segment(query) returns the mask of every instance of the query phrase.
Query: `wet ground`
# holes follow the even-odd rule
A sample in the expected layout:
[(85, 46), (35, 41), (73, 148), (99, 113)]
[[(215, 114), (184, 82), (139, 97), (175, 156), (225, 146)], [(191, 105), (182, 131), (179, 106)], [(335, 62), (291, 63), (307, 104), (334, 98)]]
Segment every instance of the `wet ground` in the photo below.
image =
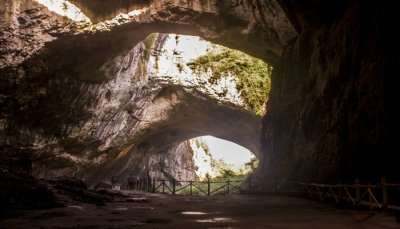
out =
[(240, 195), (212, 197), (189, 197), (154, 194), (148, 194), (130, 193), (130, 196), (118, 201), (108, 203), (104, 206), (99, 206), (88, 204), (71, 205), (65, 208), (58, 208), (46, 210), (24, 212), (21, 216), (0, 221), (0, 228), (105, 228), (140, 228), (147, 229), (166, 228), (183, 229), (208, 228), (212, 229), (223, 228), (229, 229), (240, 228), (250, 229), (265, 228), (277, 229), (281, 228), (312, 229), (339, 229), (354, 228), (358, 229), (387, 228), (400, 228), (400, 224), (396, 222), (396, 218), (388, 213), (379, 213), (368, 211), (339, 210), (331, 206), (322, 204), (299, 198), (276, 196), (252, 196)]

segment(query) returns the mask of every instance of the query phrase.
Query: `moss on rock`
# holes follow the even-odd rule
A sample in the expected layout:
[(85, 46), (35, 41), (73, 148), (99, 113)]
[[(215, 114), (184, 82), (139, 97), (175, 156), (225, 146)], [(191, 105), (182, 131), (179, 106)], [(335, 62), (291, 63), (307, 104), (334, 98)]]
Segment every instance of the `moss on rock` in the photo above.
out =
[(217, 52), (210, 52), (200, 57), (187, 65), (198, 74), (206, 72), (211, 70), (213, 76), (209, 79), (210, 83), (217, 83), (220, 78), (229, 74), (232, 74), (236, 79), (236, 86), (247, 106), (258, 115), (263, 115), (265, 108), (264, 106), (265, 102), (268, 98), (271, 86), (271, 79), (272, 67), (261, 60), (250, 56), (239, 51), (226, 48), (221, 48), (221, 50)]

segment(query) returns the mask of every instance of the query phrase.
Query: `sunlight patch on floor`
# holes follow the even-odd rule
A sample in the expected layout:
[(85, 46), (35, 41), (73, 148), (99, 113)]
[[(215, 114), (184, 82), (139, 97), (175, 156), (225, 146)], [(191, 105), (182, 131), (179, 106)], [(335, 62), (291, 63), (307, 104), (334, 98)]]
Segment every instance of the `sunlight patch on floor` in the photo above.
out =
[(193, 211), (185, 211), (180, 213), (183, 215), (205, 215), (208, 213), (203, 212)]
[(236, 222), (236, 220), (231, 219), (233, 218), (223, 217), (214, 217), (216, 218), (204, 219), (200, 219), (196, 220), (196, 222), (201, 223), (224, 223), (231, 222), (229, 223)]

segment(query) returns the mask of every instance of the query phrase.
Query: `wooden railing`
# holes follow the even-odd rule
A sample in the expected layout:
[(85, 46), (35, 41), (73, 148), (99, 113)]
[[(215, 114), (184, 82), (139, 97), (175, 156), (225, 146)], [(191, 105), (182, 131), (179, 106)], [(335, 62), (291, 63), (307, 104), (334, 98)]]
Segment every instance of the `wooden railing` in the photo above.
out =
[[(360, 206), (365, 206), (371, 208), (400, 210), (400, 184), (386, 182), (386, 178), (381, 178), (381, 182), (377, 184), (362, 184), (357, 180), (352, 184), (326, 184), (298, 182), (289, 182), (288, 184), (294, 185), (300, 188), (292, 193), (305, 194), (310, 198), (322, 201), (329, 201), (337, 203), (344, 203), (349, 204), (355, 207)], [(128, 182), (128, 189), (148, 192), (169, 194), (176, 195), (203, 195), (207, 196), (216, 195), (225, 195), (244, 191), (241, 187), (244, 180), (232, 180), (214, 181), (210, 180), (200, 181), (186, 181), (168, 180), (145, 178), (137, 178)], [(251, 191), (251, 182), (247, 181), (246, 187)]]
[(354, 206), (366, 206), (371, 208), (400, 210), (400, 184), (388, 183), (385, 178), (381, 178), (381, 182), (378, 184), (362, 184), (357, 180), (352, 184), (324, 184), (314, 183), (292, 182), (301, 186), (303, 193), (307, 194), (310, 198), (317, 199), (321, 201), (333, 201), (337, 203), (348, 203)]
[(128, 189), (148, 192), (169, 194), (176, 195), (203, 195), (207, 196), (216, 195), (225, 195), (234, 193), (238, 193), (241, 189), (240, 190), (240, 185), (244, 180), (233, 180), (213, 181), (209, 179), (204, 181), (188, 181), (168, 180), (145, 178), (140, 178), (135, 180), (128, 182)]

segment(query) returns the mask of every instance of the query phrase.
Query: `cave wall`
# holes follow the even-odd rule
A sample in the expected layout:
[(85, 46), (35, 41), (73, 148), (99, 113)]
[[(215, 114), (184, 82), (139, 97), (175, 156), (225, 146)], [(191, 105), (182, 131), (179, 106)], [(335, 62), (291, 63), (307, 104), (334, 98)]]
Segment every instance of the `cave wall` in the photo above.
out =
[(68, 33), (76, 27), (76, 25), (66, 18), (62, 17), (51, 12), (45, 7), (31, 0), (20, 0), (16, 1), (4, 0), (0, 0), (0, 69), (11, 66), (17, 66), (27, 59), (38, 52), (44, 47), (45, 43), (55, 40), (59, 37)]
[[(123, 51), (111, 54), (101, 48), (92, 54), (93, 47), (120, 35), (116, 32), (101, 32), (89, 35), (75, 34), (76, 25), (70, 25), (66, 19), (53, 14), (38, 4), (20, 4), (12, 12), (13, 4), (8, 5), (14, 16), (5, 18), (1, 26), (12, 33), (1, 34), (6, 42), (0, 45), (1, 50), (6, 54), (2, 60), (0, 70), (0, 155), (7, 162), (0, 164), (5, 176), (20, 170), (6, 165), (8, 161), (32, 163), (31, 169), (27, 168), (25, 175), (32, 174), (39, 178), (53, 178), (59, 176), (73, 176), (83, 179), (90, 185), (116, 177), (121, 180), (133, 175), (141, 175), (146, 173), (179, 178), (194, 177), (185, 168), (192, 168), (192, 159), (172, 156), (174, 149), (182, 154), (186, 148), (178, 144), (193, 137), (210, 134), (233, 141), (246, 146), (256, 152), (260, 152), (259, 138), (261, 127), (261, 120), (236, 104), (216, 97), (212, 88), (203, 92), (196, 90), (196, 85), (186, 86), (175, 82), (174, 76), (151, 77), (147, 71), (149, 54), (155, 52), (156, 47), (162, 46), (164, 34), (149, 42), (142, 42), (137, 36), (132, 40), (126, 41)], [(182, 168), (169, 166), (161, 175), (153, 165), (157, 154), (164, 155), (166, 164), (178, 163)], [(40, 18), (27, 26), (21, 26), (18, 22), (19, 17), (29, 17)], [(47, 22), (47, 17), (60, 20), (60, 24), (55, 24), (56, 28), (64, 28), (59, 35)], [(36, 49), (25, 49), (27, 37), (35, 31), (31, 38)], [(28, 52), (24, 55), (16, 49), (7, 49), (14, 43), (19, 44), (18, 48)], [(76, 56), (85, 57), (85, 64), (77, 64)], [(87, 71), (86, 66), (94, 67), (94, 71)], [(184, 175), (178, 175), (181, 168)], [(84, 72), (85, 78), (79, 77)], [(20, 153), (22, 148), (25, 153)]]
[(269, 112), (264, 118), (264, 149), (265, 159), (262, 168), (262, 176), (268, 187), (279, 185), (287, 181), (342, 182), (353, 182), (356, 177), (373, 182), (380, 176), (385, 175), (394, 179), (399, 179), (393, 162), (395, 153), (384, 149), (384, 65), (386, 58), (383, 48), (385, 41), (383, 30), (384, 4), (367, 1), (337, 1), (325, 5), (325, 1), (301, 1), (297, 3), (282, 0), (281, 3), (299, 32), (299, 36), (287, 46), (280, 62), (276, 67), (272, 77), (272, 89), (268, 107)]
[[(92, 187), (96, 187), (102, 184), (107, 184), (111, 185), (117, 183), (125, 186), (131, 181), (147, 178), (170, 180), (192, 180), (196, 179), (196, 167), (193, 160), (193, 151), (187, 140), (180, 143), (174, 143), (155, 151), (152, 149), (137, 149), (128, 156), (121, 159), (108, 159), (108, 163), (103, 163), (99, 166), (88, 165), (84, 166), (78, 163), (74, 163), (64, 158), (58, 158), (50, 157), (43, 161), (36, 161), (32, 164), (29, 159), (32, 155), (32, 151), (26, 153), (24, 157), (19, 151), (17, 156), (13, 155), (5, 159), (2, 163), (2, 168), (7, 168), (11, 165), (18, 165), (18, 169), (26, 176), (32, 176), (41, 179), (56, 179), (60, 177), (74, 177), (80, 179), (85, 179), (87, 184)], [(13, 168), (12, 172), (17, 172)]]
[[(248, 0), (244, 1), (228, 0), (221, 1), (211, 0), (189, 0), (183, 1), (171, 0), (153, 1), (140, 15), (112, 18), (118, 12), (127, 12), (123, 4), (115, 4), (113, 0), (99, 1), (73, 1), (81, 7), (91, 9), (94, 4), (94, 10), (90, 10), (89, 16), (96, 22), (97, 17), (111, 19), (92, 24), (74, 22), (49, 11), (46, 7), (32, 0), (0, 0), (3, 7), (0, 12), (0, 27), (4, 32), (0, 34), (1, 43), (0, 48), (0, 68), (19, 65), (34, 55), (43, 55), (42, 59), (47, 59), (48, 66), (54, 69), (69, 71), (75, 78), (92, 81), (108, 80), (99, 69), (107, 59), (125, 52), (154, 32), (183, 34), (199, 36), (218, 44), (242, 50), (250, 54), (267, 60), (271, 63), (276, 63), (282, 53), (283, 48), (289, 40), (296, 36), (296, 32), (284, 14), (277, 1)], [(102, 11), (95, 11), (104, 4), (109, 6), (110, 15), (104, 16)], [(136, 1), (126, 1), (133, 2), (132, 8), (136, 7)]]
[(159, 179), (178, 180), (195, 180), (197, 175), (195, 174), (196, 168), (193, 158), (194, 153), (190, 145), (190, 141), (183, 141), (185, 142), (175, 144), (168, 149), (167, 152), (161, 153), (158, 152), (153, 154), (148, 157), (148, 167), (143, 173), (153, 178)]
[[(280, 0), (281, 9), (276, 1), (249, 0), (245, 1), (214, 1), (213, 7), (201, 9), (201, 4), (188, 4), (194, 1), (169, 1), (165, 5), (160, 1), (144, 15), (131, 19), (123, 25), (115, 25), (103, 31), (78, 30), (77, 26), (64, 18), (54, 15), (30, 0), (20, 1), (0, 0), (2, 6), (0, 58), (1, 93), (0, 102), (1, 151), (10, 152), (9, 145), (22, 149), (34, 149), (47, 154), (60, 139), (65, 140), (71, 135), (78, 139), (78, 146), (90, 143), (97, 147), (106, 143), (107, 133), (115, 136), (108, 139), (127, 140), (117, 134), (118, 128), (109, 128), (106, 120), (133, 120), (141, 110), (137, 110), (130, 116), (131, 108), (119, 110), (118, 116), (110, 116), (109, 110), (118, 110), (119, 106), (98, 109), (99, 99), (107, 102), (110, 88), (117, 103), (127, 101), (131, 90), (117, 89), (112, 82), (117, 80), (112, 68), (101, 68), (111, 63), (117, 72), (123, 68), (122, 75), (134, 71), (129, 58), (137, 52), (132, 48), (151, 32), (177, 32), (201, 36), (212, 41), (237, 48), (272, 62), (275, 68), (272, 81), (272, 91), (264, 120), (263, 159), (259, 173), (262, 186), (289, 180), (308, 180), (325, 182), (352, 179), (356, 176), (371, 180), (374, 176), (387, 175), (396, 178), (394, 162), (394, 151), (384, 151), (384, 79), (383, 66), (386, 59), (382, 46), (385, 42), (382, 31), (384, 4), (367, 1), (327, 1), (304, 0), (300, 1)], [(101, 122), (103, 127), (89, 133), (83, 128), (92, 111), (97, 117), (92, 124)], [(150, 91), (148, 86), (139, 91), (138, 98), (143, 98)], [(116, 154), (126, 149), (127, 144), (115, 150)], [(112, 62), (125, 60), (121, 66)], [(297, 32), (287, 22), (288, 17)], [(94, 139), (90, 135), (100, 138), (100, 143)], [(157, 95), (157, 88), (149, 99)], [(71, 103), (77, 109), (69, 109)], [(134, 126), (138, 120), (129, 123)]]

